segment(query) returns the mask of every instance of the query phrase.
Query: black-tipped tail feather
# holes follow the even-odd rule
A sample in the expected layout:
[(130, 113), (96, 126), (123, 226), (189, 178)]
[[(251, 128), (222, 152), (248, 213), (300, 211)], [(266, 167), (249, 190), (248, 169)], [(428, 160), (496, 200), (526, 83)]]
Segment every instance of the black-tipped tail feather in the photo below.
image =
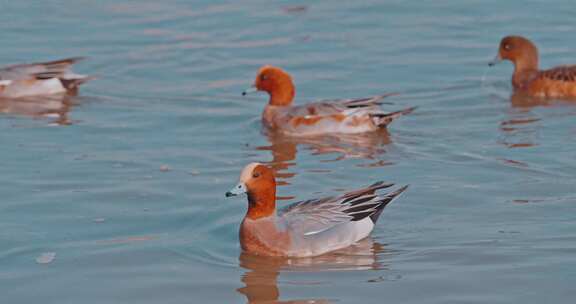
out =
[(387, 102), (382, 101), (383, 99), (387, 97), (399, 95), (399, 93), (393, 92), (392, 93), (388, 93), (364, 98), (359, 98), (346, 100), (341, 102), (348, 108), (359, 108), (366, 107), (377, 106), (385, 104), (392, 104)]
[(71, 91), (77, 90), (80, 85), (88, 81), (95, 79), (95, 77), (91, 76), (83, 76), (83, 75), (78, 77), (72, 78), (59, 78), (62, 84), (66, 90)]
[(408, 186), (405, 186), (393, 192), (383, 195), (376, 194), (376, 191), (385, 188), (391, 187), (395, 184), (391, 184), (382, 182), (378, 182), (364, 189), (346, 194), (346, 198), (341, 202), (344, 204), (348, 204), (350, 207), (343, 212), (352, 217), (352, 221), (358, 221), (368, 217), (375, 223), (376, 223), (384, 208), (388, 204), (396, 197), (406, 190)]
[(389, 203), (408, 188), (408, 184), (399, 189), (382, 197), (380, 197), (380, 204), (377, 209), (379, 209), (378, 210), (370, 215), (371, 220), (375, 223), (377, 222), (385, 206)]
[(66, 76), (69, 72), (71, 66), (79, 61), (84, 60), (84, 57), (73, 57), (59, 60), (21, 65), (16, 67), (24, 68), (28, 68), (29, 70), (36, 79), (40, 79), (61, 78)]
[(412, 112), (417, 108), (415, 107), (409, 107), (411, 108), (404, 109), (402, 110), (389, 113), (376, 113), (370, 114), (370, 116), (374, 124), (379, 127), (383, 128), (387, 126), (389, 124), (395, 119), (401, 116), (406, 115)]

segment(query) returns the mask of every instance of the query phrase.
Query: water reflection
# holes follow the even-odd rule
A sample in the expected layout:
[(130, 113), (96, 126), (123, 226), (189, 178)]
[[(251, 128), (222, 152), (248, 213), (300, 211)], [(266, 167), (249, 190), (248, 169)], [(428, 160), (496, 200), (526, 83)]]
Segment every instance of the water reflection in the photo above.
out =
[(576, 104), (576, 99), (556, 99), (537, 97), (529, 96), (525, 94), (514, 92), (510, 97), (510, 101), (513, 108), (520, 109), (529, 110), (535, 107), (539, 107), (540, 106), (545, 107), (564, 104)]
[(505, 119), (500, 124), (500, 128), (502, 135), (498, 142), (510, 148), (527, 148), (537, 146), (539, 141), (539, 134), (541, 117), (533, 111), (539, 107), (550, 107), (570, 105), (576, 105), (576, 99), (555, 99), (534, 97), (519, 93), (515, 93), (510, 96), (510, 101), (511, 107)]
[(538, 125), (534, 124), (540, 121), (538, 117), (529, 111), (511, 111), (507, 117), (500, 124), (500, 128), (502, 135), (499, 142), (509, 148), (526, 148), (533, 147), (538, 145)]
[(281, 294), (278, 282), (278, 278), (282, 272), (298, 271), (307, 272), (358, 270), (380, 270), (388, 268), (378, 258), (386, 251), (383, 245), (374, 241), (370, 238), (366, 238), (355, 245), (330, 253), (321, 256), (308, 258), (288, 258), (266, 257), (258, 256), (242, 253), (239, 258), (240, 266), (247, 271), (242, 275), (241, 280), (245, 286), (236, 290), (247, 298), (247, 303), (253, 304), (258, 303), (331, 303), (328, 299), (312, 299), (280, 300)]
[(381, 160), (377, 160), (377, 156), (385, 153), (385, 145), (391, 144), (391, 139), (387, 130), (383, 129), (378, 131), (359, 134), (348, 134), (328, 135), (304, 137), (294, 137), (276, 133), (266, 134), (270, 145), (256, 147), (257, 150), (272, 152), (272, 161), (267, 163), (274, 171), (279, 181), (279, 185), (288, 184), (287, 180), (293, 177), (297, 173), (288, 171), (290, 167), (294, 166), (299, 147), (309, 151), (313, 155), (334, 154), (335, 158), (323, 160), (320, 162), (329, 162), (352, 158), (361, 158), (375, 161), (364, 166), (379, 166), (388, 165), (388, 162)]
[(76, 104), (74, 96), (67, 94), (58, 94), (60, 95), (38, 96), (14, 99), (0, 98), (0, 113), (24, 116), (35, 118), (49, 119), (52, 123), (60, 125), (68, 125), (72, 124), (72, 120), (69, 117), (69, 113), (72, 107)]
[(539, 125), (537, 124), (541, 119), (531, 111), (535, 106), (549, 106), (552, 101), (539, 98), (535, 98), (522, 94), (514, 93), (510, 98), (512, 107), (508, 112), (507, 116), (500, 123), (501, 139), (500, 137), (499, 142), (509, 148), (526, 148), (533, 147), (538, 145), (538, 135)]

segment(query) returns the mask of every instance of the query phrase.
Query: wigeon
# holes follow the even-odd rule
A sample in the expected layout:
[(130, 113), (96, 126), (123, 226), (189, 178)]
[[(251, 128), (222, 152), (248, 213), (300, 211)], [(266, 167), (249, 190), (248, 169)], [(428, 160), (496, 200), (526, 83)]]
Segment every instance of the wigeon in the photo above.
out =
[(495, 59), (488, 64), (492, 66), (503, 60), (510, 60), (515, 66), (512, 78), (512, 84), (515, 90), (531, 96), (549, 98), (563, 98), (576, 97), (576, 65), (566, 66), (560, 66), (545, 70), (539, 70), (539, 59), (537, 47), (529, 40), (520, 36), (507, 36), (501, 40), (498, 53)]
[(75, 94), (79, 85), (91, 79), (89, 77), (73, 73), (70, 68), (73, 64), (83, 58), (67, 58), (61, 60), (38, 63), (13, 65), (0, 68), (0, 98), (18, 98), (31, 96), (46, 95), (65, 93)]
[(225, 195), (229, 197), (246, 193), (248, 198), (248, 210), (241, 224), (239, 235), (241, 247), (246, 252), (259, 255), (297, 257), (316, 256), (352, 245), (368, 236), (374, 227), (385, 206), (405, 190), (407, 186), (402, 187), (393, 192), (382, 194), (376, 192), (382, 189), (392, 187), (391, 183), (377, 182), (365, 188), (349, 192), (339, 196), (311, 199), (294, 203), (276, 212), (276, 181), (271, 169), (259, 163), (251, 163), (244, 168), (240, 176), (240, 182)]
[(251, 88), (243, 92), (242, 95), (258, 91), (266, 91), (270, 97), (262, 115), (263, 124), (270, 130), (294, 136), (304, 136), (331, 133), (360, 133), (378, 130), (385, 127), (397, 117), (412, 112), (415, 108), (410, 108), (399, 111), (388, 113), (381, 110), (382, 99), (392, 94), (355, 99), (328, 100), (300, 105), (292, 105), (295, 94), (295, 88), (291, 76), (281, 68), (267, 65), (261, 67)]

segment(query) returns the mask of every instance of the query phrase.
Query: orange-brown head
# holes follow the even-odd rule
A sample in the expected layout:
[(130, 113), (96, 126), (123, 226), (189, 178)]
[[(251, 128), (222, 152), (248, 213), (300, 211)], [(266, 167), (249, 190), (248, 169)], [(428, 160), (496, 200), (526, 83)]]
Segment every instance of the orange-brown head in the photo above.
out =
[(502, 39), (500, 43), (498, 54), (494, 60), (489, 65), (493, 65), (502, 60), (509, 60), (514, 63), (516, 71), (538, 70), (538, 48), (529, 40), (520, 36), (507, 36)]
[(242, 171), (239, 182), (236, 186), (226, 193), (226, 197), (234, 196), (246, 193), (248, 197), (249, 206), (248, 211), (246, 216), (251, 219), (256, 219), (269, 216), (275, 214), (276, 184), (274, 175), (271, 169), (259, 163), (250, 163)]
[(264, 91), (268, 93), (270, 97), (269, 102), (270, 105), (281, 106), (285, 106), (290, 105), (294, 98), (295, 94), (295, 88), (291, 76), (286, 72), (280, 68), (268, 65), (265, 65), (259, 69), (257, 76), (253, 85), (253, 89), (244, 91), (242, 95), (245, 95), (251, 91)]

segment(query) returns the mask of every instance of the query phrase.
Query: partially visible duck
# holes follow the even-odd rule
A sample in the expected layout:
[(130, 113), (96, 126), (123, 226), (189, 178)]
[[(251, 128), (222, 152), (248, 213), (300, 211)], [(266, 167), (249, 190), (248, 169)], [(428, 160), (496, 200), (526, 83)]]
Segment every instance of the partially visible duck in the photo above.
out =
[(336, 196), (311, 199), (294, 203), (278, 211), (276, 209), (276, 183), (272, 170), (260, 163), (251, 163), (244, 168), (240, 176), (240, 182), (225, 195), (232, 196), (246, 193), (248, 197), (248, 210), (241, 224), (239, 235), (243, 251), (259, 255), (300, 257), (320, 255), (335, 250), (347, 247), (365, 238), (371, 233), (385, 206), (405, 190), (407, 186), (402, 187), (392, 192), (382, 194), (376, 193), (382, 189), (392, 187), (391, 183), (377, 182), (367, 187)]
[(13, 65), (0, 68), (0, 98), (17, 98), (33, 96), (60, 94), (66, 93), (71, 94), (76, 94), (79, 85), (91, 79), (90, 77), (73, 73), (70, 66), (83, 58), (67, 58), (65, 59), (38, 63)]
[(258, 91), (266, 91), (270, 97), (262, 115), (264, 125), (270, 130), (294, 136), (301, 136), (316, 135), (328, 133), (359, 133), (373, 131), (384, 128), (397, 117), (412, 112), (415, 108), (410, 108), (394, 112), (383, 112), (380, 107), (383, 98), (391, 94), (356, 99), (326, 100), (297, 106), (292, 104), (295, 94), (295, 88), (291, 76), (281, 68), (265, 65), (259, 70), (252, 88), (243, 92), (243, 95)]
[(539, 70), (539, 59), (537, 47), (528, 39), (520, 36), (507, 36), (501, 40), (498, 53), (495, 59), (488, 64), (492, 66), (503, 60), (510, 60), (514, 65), (514, 72), (512, 78), (512, 85), (516, 91), (535, 97), (554, 98), (567, 98), (576, 97), (576, 65), (572, 65), (560, 66), (545, 70)]

